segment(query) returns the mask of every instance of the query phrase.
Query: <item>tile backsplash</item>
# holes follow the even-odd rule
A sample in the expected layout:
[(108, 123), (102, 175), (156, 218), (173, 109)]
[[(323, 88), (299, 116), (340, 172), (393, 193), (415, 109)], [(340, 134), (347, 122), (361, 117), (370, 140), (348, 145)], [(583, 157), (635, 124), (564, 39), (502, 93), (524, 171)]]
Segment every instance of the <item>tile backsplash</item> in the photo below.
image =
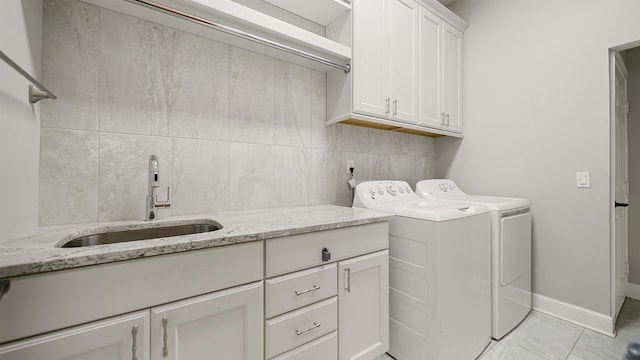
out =
[(44, 2), (42, 80), (59, 96), (58, 101), (42, 102), (39, 224), (47, 225), (119, 220), (143, 220), (147, 190), (147, 163), (150, 154), (157, 154), (160, 164), (160, 199), (168, 185), (172, 193), (172, 208), (159, 211), (161, 217), (223, 211), (328, 204), (350, 206), (351, 194), (348, 184), (347, 159), (355, 160), (357, 179), (400, 179), (412, 183), (431, 176), (435, 160), (434, 139), (338, 124), (326, 126), (326, 74), (300, 66), (75, 0), (49, 0)]

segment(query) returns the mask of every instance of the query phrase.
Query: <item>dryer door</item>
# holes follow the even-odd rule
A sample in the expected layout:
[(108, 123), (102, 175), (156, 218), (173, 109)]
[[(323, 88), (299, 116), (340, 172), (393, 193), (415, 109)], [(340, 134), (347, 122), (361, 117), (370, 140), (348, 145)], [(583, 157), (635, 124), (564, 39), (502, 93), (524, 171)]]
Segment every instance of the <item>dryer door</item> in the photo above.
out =
[(500, 280), (502, 286), (506, 286), (529, 272), (531, 268), (531, 212), (526, 212), (512, 215), (501, 218), (500, 256), (501, 268)]

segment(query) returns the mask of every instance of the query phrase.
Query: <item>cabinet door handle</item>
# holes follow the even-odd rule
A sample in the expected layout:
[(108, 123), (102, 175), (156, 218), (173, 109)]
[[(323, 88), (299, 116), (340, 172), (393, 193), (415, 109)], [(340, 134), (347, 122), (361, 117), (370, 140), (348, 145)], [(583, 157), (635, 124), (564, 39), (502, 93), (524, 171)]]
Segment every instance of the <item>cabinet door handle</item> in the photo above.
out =
[(445, 113), (441, 113), (440, 116), (440, 125), (444, 126), (445, 124)]
[(385, 115), (389, 115), (390, 111), (390, 98), (388, 98), (385, 100), (386, 108)]
[(320, 286), (313, 285), (313, 287), (312, 288), (300, 291), (296, 290), (295, 291), (296, 296), (299, 296), (303, 294), (318, 290), (320, 289)]
[(346, 268), (345, 270), (345, 274), (347, 278), (346, 282), (346, 286), (345, 288), (346, 292), (351, 292), (351, 270), (350, 268)]
[(321, 326), (319, 323), (313, 322), (313, 326), (309, 327), (309, 328), (302, 330), (295, 329), (296, 335), (298, 336), (312, 330), (317, 328)]
[(133, 341), (132, 346), (132, 360), (136, 360), (138, 359), (137, 356), (136, 351), (137, 353), (137, 339), (138, 329), (138, 325), (134, 325), (132, 331), (132, 337)]
[(163, 327), (163, 334), (164, 332), (163, 338), (164, 342), (163, 351), (163, 357), (167, 357), (168, 355), (168, 347), (167, 345), (168, 337), (167, 333), (168, 319), (165, 315), (162, 319)]
[(446, 126), (449, 126), (449, 114), (446, 114)]
[(393, 114), (395, 117), (398, 113), (398, 100), (394, 100), (394, 112)]

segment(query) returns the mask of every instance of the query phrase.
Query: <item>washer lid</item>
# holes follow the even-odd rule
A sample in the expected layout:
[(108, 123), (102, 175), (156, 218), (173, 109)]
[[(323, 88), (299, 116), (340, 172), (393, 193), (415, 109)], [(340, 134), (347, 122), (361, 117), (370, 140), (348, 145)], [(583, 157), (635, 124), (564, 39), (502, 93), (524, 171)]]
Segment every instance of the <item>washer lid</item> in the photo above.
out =
[(372, 208), (375, 210), (406, 217), (431, 221), (444, 221), (457, 219), (489, 212), (487, 207), (477, 204), (469, 204), (434, 200), (423, 200), (407, 203), (379, 204)]
[(460, 190), (452, 180), (446, 179), (431, 179), (419, 181), (416, 185), (416, 193), (425, 199), (434, 198), (468, 203), (485, 205), (491, 210), (508, 210), (529, 207), (530, 203), (528, 200), (519, 198), (497, 197), (489, 196), (469, 195)]

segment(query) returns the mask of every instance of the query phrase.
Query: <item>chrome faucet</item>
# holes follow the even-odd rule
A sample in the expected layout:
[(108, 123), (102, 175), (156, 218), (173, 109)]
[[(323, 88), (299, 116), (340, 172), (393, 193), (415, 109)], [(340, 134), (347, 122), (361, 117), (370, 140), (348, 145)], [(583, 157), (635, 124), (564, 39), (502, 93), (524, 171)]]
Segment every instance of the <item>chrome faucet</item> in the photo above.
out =
[(157, 219), (157, 208), (170, 208), (170, 188), (167, 187), (167, 200), (159, 202), (157, 197), (156, 190), (159, 186), (159, 165), (157, 157), (155, 155), (151, 155), (149, 159), (148, 178), (149, 179), (148, 194), (146, 198), (146, 213), (145, 220), (152, 220)]

